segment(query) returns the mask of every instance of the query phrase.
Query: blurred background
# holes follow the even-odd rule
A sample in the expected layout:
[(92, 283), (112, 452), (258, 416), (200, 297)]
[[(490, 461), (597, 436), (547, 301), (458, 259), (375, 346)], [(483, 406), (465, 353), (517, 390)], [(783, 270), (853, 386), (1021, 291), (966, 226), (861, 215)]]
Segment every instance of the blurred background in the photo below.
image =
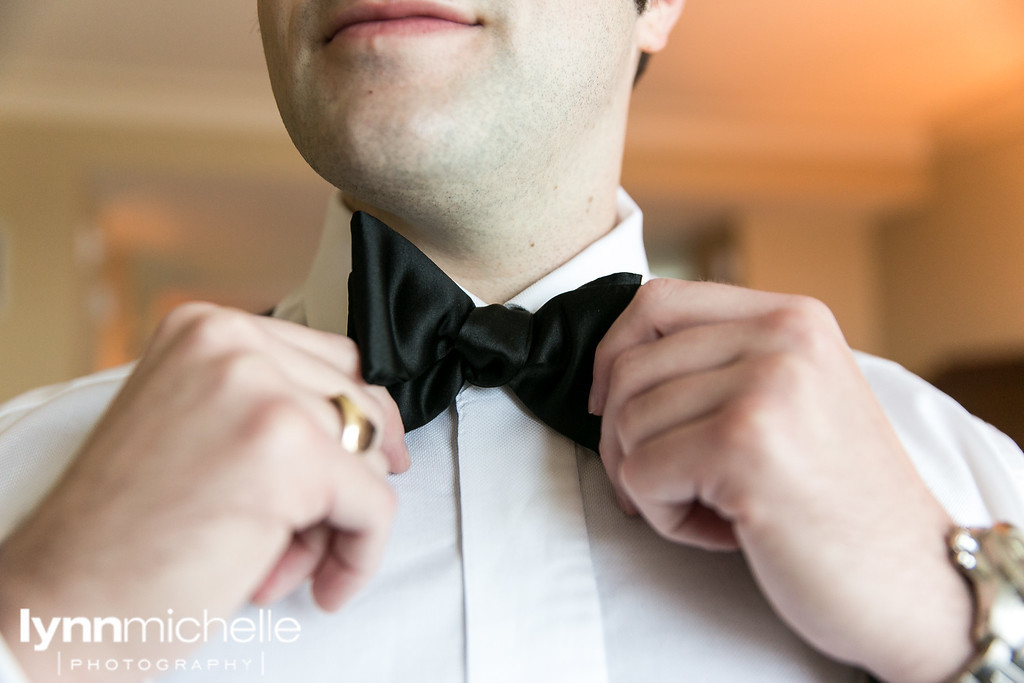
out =
[[(646, 236), (655, 270), (661, 274), (728, 281), (763, 289), (811, 294), (832, 306), (852, 346), (895, 359), (948, 391), (1022, 442), (1024, 433), (1024, 3), (1020, 0), (690, 0), (668, 51), (655, 57), (636, 93), (623, 182), (646, 212)], [(30, 388), (133, 359), (164, 312), (186, 299), (207, 299), (260, 312), (301, 281), (316, 244), (330, 187), (302, 162), (279, 121), (265, 73), (253, 0), (0, 0), (0, 401)]]

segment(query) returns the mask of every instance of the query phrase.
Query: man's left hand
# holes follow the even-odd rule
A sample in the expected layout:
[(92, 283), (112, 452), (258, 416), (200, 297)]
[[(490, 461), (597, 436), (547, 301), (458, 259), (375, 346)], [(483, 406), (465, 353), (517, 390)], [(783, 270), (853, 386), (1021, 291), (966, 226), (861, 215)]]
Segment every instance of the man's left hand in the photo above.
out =
[(930, 681), (949, 677), (970, 658), (970, 592), (948, 560), (944, 538), (953, 523), (919, 476), (857, 364), (830, 310), (815, 300), (708, 283), (656, 280), (644, 285), (598, 347), (590, 409), (603, 417), (600, 453), (624, 509), (642, 514), (658, 533), (673, 541), (709, 549), (741, 549), (761, 588), (779, 615), (805, 640), (831, 657), (867, 668), (885, 680)]

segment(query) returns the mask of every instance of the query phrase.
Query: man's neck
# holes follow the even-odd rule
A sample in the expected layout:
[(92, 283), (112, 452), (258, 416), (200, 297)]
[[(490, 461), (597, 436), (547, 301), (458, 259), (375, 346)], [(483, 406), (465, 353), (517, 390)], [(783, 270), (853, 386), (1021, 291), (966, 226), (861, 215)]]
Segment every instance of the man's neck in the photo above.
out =
[(617, 221), (616, 182), (599, 191), (572, 192), (553, 186), (547, 196), (535, 196), (517, 205), (492, 207), (488, 211), (481, 207), (471, 216), (448, 220), (412, 221), (347, 195), (343, 198), (350, 209), (364, 211), (383, 221), (417, 246), (456, 282), (488, 303), (503, 303), (566, 262), (612, 229)]

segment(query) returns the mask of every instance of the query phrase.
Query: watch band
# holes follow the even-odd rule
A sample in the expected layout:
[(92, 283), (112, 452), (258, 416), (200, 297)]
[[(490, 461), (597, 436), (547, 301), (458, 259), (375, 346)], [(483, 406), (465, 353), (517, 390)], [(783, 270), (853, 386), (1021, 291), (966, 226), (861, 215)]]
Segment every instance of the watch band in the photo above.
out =
[(996, 638), (989, 638), (986, 643), (981, 643), (983, 649), (968, 665), (965, 671), (955, 679), (956, 683), (1024, 683), (1024, 659), (1021, 650), (1013, 650), (1006, 642)]
[(1024, 683), (1024, 533), (1009, 524), (1001, 523), (987, 529), (955, 528), (948, 539), (952, 559), (971, 585), (975, 602), (975, 618), (974, 633), (978, 653), (963, 672), (954, 679), (958, 683)]

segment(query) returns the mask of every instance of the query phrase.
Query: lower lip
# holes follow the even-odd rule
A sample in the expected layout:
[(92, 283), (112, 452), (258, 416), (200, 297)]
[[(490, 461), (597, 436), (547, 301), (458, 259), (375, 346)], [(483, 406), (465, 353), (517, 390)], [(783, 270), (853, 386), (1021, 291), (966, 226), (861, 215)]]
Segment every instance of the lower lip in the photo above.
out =
[(337, 33), (332, 40), (342, 37), (347, 39), (383, 36), (405, 36), (422, 35), (461, 29), (473, 28), (473, 25), (465, 24), (432, 17), (409, 17), (398, 19), (361, 22), (347, 26)]

